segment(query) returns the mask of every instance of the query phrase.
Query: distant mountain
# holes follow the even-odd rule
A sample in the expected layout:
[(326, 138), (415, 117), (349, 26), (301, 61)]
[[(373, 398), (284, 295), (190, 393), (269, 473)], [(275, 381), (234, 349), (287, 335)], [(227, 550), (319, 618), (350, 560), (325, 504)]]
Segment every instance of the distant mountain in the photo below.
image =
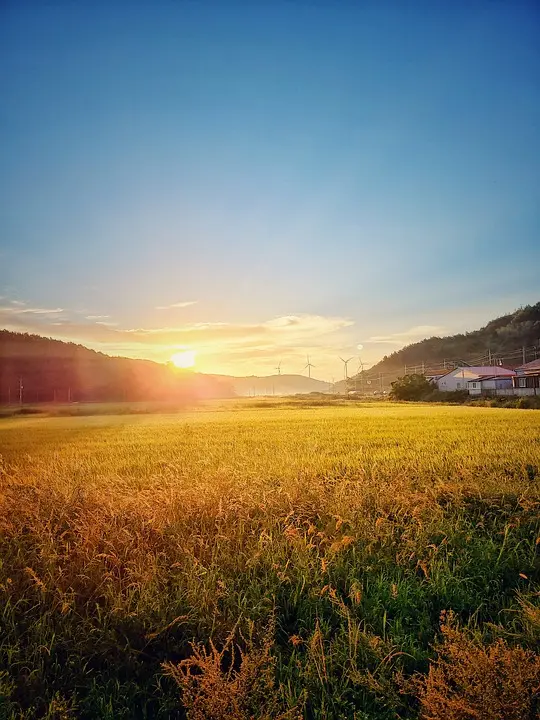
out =
[(151, 361), (108, 356), (80, 345), (29, 334), (0, 330), (0, 403), (18, 402), (22, 392), (23, 403), (51, 402), (132, 401), (166, 400), (188, 402), (201, 399), (256, 395), (287, 395), (299, 393), (324, 392), (329, 389), (328, 383), (298, 375), (277, 375), (266, 377), (234, 377), (181, 371), (171, 366)]
[(477, 365), (500, 364), (512, 368), (540, 356), (540, 302), (532, 306), (528, 305), (491, 321), (478, 330), (444, 337), (435, 336), (409, 345), (387, 356), (364, 373), (357, 376), (359, 382), (363, 381), (363, 388), (376, 389), (381, 386), (387, 389), (391, 380), (407, 372), (440, 371), (461, 364)]
[(260, 377), (256, 376), (239, 377), (216, 375), (210, 376), (217, 379), (231, 383), (237, 396), (268, 395), (284, 395), (303, 394), (313, 392), (328, 392), (332, 386), (328, 383), (315, 379), (300, 375), (292, 374), (278, 374)]
[(165, 400), (188, 402), (211, 397), (231, 397), (235, 394), (232, 385), (226, 381), (196, 373), (182, 372), (170, 366), (150, 361), (109, 356), (89, 349), (83, 346), (30, 334), (0, 330), (0, 403), (19, 402), (21, 384), (23, 401), (27, 403), (47, 402), (88, 401), (136, 401)]

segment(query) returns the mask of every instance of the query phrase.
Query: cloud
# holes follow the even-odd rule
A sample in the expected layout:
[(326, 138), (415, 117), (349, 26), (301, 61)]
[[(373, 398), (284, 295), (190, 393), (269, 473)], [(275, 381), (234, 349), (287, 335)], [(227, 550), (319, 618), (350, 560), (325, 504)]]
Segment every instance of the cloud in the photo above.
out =
[(425, 325), (420, 326), (415, 326), (404, 332), (393, 333), (388, 335), (372, 336), (364, 342), (376, 344), (391, 344), (403, 346), (422, 340), (429, 337), (444, 335), (446, 331), (445, 327)]
[[(65, 311), (61, 308), (56, 308), (52, 309), (48, 308), (40, 308), (26, 307), (23, 302), (16, 301), (12, 301), (12, 305), (8, 306), (0, 306), (0, 317), (3, 315), (11, 316), (26, 315), (57, 315)], [(13, 305), (17, 305), (14, 308)]]
[(193, 305), (197, 303), (197, 301), (180, 301), (182, 302), (173, 303), (169, 305), (158, 306), (154, 309), (161, 310), (167, 310), (187, 307)]
[(75, 314), (62, 313), (61, 308), (15, 307), (4, 300), (0, 305), (0, 327), (21, 332), (29, 332), (78, 343), (109, 354), (166, 361), (180, 348), (191, 348), (197, 351), (199, 369), (212, 372), (228, 372), (234, 374), (273, 373), (278, 361), (283, 360), (282, 372), (302, 372), (305, 365), (305, 357), (308, 352), (318, 372), (324, 377), (324, 367), (337, 361), (338, 349), (351, 344), (345, 335), (354, 322), (345, 317), (304, 314), (279, 316), (252, 323), (207, 322), (163, 324), (159, 326), (125, 327), (111, 321), (107, 315), (87, 315), (78, 319)]
[(123, 349), (127, 355), (143, 356), (147, 350), (164, 352), (177, 346), (194, 346), (198, 349), (216, 353), (245, 348), (293, 349), (310, 345), (323, 336), (329, 335), (352, 325), (353, 321), (347, 318), (306, 315), (279, 317), (259, 323), (248, 324), (216, 322), (194, 323), (172, 326), (144, 328), (122, 328), (112, 323), (100, 321), (86, 323), (63, 319), (59, 325), (58, 318), (49, 318), (45, 315), (17, 312), (0, 306), (0, 325), (13, 329), (48, 334), (67, 340), (73, 340), (94, 346), (99, 344), (106, 353), (108, 345)]

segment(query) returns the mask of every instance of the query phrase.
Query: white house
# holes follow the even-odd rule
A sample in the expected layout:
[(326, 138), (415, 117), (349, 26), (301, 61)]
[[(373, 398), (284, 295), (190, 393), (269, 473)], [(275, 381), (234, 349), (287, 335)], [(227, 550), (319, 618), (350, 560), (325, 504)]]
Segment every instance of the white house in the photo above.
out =
[(425, 375), (426, 379), (432, 383), (436, 385), (437, 385), (438, 380), (444, 375), (446, 375), (449, 370), (446, 370), (442, 371), (435, 371), (431, 373)]
[(468, 385), (469, 381), (477, 381), (482, 378), (492, 377), (511, 377), (515, 375), (515, 372), (507, 368), (495, 366), (468, 366), (466, 367), (458, 367), (453, 369), (441, 377), (437, 382), (438, 389), (442, 391), (447, 391), (468, 390)]
[(467, 382), (469, 395), (479, 395), (483, 393), (497, 394), (497, 391), (504, 390), (511, 390), (512, 384), (513, 373), (506, 376), (500, 375), (501, 376), (481, 377)]

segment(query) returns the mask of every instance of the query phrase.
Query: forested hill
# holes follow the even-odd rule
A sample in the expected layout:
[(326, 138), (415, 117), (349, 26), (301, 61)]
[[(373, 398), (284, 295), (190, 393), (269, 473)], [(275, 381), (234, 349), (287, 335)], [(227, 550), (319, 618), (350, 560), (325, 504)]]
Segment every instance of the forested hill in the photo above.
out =
[(472, 365), (483, 365), (489, 363), (490, 357), (493, 364), (498, 363), (508, 366), (516, 366), (522, 363), (524, 352), (527, 362), (540, 355), (540, 303), (523, 307), (510, 314), (495, 319), (479, 330), (445, 337), (432, 337), (407, 346), (387, 356), (369, 370), (366, 374), (387, 373), (402, 373), (404, 368), (443, 367), (445, 363), (449, 366), (463, 362)]
[(24, 402), (111, 401), (167, 400), (190, 401), (206, 397), (226, 397), (234, 395), (233, 387), (223, 380), (195, 373), (182, 372), (172, 367), (147, 360), (112, 357), (73, 343), (68, 343), (40, 336), (0, 330), (0, 403), (19, 401), (20, 385)]

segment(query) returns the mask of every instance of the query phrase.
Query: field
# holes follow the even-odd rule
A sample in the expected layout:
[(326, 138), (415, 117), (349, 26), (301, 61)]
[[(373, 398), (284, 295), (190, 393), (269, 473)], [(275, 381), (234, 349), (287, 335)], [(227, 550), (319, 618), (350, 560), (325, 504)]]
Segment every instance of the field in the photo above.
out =
[[(370, 404), (323, 407), (220, 403), (183, 413), (63, 417), (19, 417), (0, 420), (0, 718), (8, 718), (222, 718), (354, 718), (361, 720), (429, 717), (438, 720), (532, 718), (540, 676), (540, 516), (540, 412), (488, 408)], [(483, 705), (485, 714), (466, 713)]]

